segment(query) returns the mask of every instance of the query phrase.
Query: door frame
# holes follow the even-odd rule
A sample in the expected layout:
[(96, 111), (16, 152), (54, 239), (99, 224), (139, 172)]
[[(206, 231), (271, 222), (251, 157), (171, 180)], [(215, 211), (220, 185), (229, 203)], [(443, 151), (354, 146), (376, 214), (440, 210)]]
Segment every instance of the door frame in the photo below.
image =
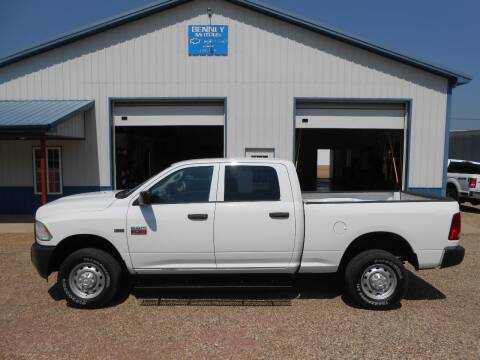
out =
[(115, 147), (115, 128), (113, 112), (115, 103), (133, 103), (137, 102), (152, 103), (173, 103), (177, 102), (181, 103), (190, 102), (206, 103), (217, 102), (223, 103), (224, 113), (223, 136), (223, 157), (226, 158), (228, 153), (227, 148), (227, 129), (228, 109), (227, 104), (228, 100), (227, 97), (108, 97), (108, 109), (109, 131), (110, 170), (110, 183), (111, 189), (116, 189), (116, 170)]

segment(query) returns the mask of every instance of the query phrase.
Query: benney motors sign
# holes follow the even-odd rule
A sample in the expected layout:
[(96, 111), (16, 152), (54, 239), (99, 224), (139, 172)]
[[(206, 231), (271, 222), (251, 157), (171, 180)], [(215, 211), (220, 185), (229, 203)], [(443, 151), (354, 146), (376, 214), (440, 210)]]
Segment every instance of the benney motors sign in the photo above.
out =
[(189, 56), (228, 56), (228, 25), (189, 25), (188, 30), (188, 44)]

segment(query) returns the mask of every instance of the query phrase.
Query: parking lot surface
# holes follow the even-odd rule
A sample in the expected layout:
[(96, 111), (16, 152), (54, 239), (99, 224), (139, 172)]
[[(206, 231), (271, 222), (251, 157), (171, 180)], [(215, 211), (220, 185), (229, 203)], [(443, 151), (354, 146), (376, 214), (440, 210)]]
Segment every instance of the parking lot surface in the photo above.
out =
[[(461, 244), (466, 248), (466, 258), (460, 266), (441, 270), (431, 270), (411, 273), (409, 292), (398, 309), (383, 312), (358, 309), (343, 298), (341, 281), (335, 276), (319, 276), (302, 281), (296, 288), (288, 290), (199, 290), (134, 292), (121, 298), (113, 307), (97, 310), (80, 310), (68, 307), (59, 295), (55, 273), (50, 277), (48, 283), (39, 277), (30, 262), (29, 248), (32, 242), (32, 234), (0, 234), (0, 358), (13, 359), (30, 359), (82, 358), (97, 359), (222, 358), (385, 358), (480, 359), (480, 209), (466, 206), (462, 214), (463, 228)], [(150, 300), (145, 302), (144, 298), (169, 300), (156, 307), (157, 302)]]

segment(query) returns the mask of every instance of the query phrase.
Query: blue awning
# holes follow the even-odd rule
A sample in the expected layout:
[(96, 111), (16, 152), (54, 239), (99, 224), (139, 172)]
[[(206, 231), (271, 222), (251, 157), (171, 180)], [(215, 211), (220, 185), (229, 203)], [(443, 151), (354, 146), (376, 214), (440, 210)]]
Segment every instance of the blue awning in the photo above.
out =
[(10, 100), (5, 101), (0, 101), (0, 132), (48, 132), (64, 121), (79, 113), (87, 110), (93, 106), (94, 101), (90, 100)]

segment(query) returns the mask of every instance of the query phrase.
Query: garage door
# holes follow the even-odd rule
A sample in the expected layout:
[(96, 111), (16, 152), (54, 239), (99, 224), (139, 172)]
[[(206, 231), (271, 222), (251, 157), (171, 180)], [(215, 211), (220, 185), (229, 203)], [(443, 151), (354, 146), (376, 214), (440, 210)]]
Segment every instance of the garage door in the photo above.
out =
[(190, 103), (170, 103), (172, 104), (153, 105), (117, 105), (114, 109), (114, 120), (115, 126), (224, 126), (224, 108), (223, 104), (217, 103), (208, 104)]
[(223, 102), (173, 102), (169, 103), (141, 103), (115, 104), (113, 111), (115, 146), (115, 170), (116, 188), (121, 189), (133, 187), (178, 161), (202, 158), (216, 158), (224, 156), (224, 123), (225, 115)]
[(296, 128), (312, 128), (335, 129), (405, 129), (405, 104), (388, 104), (360, 103), (356, 104), (328, 103), (321, 104), (315, 103), (306, 103), (297, 105), (296, 122)]

